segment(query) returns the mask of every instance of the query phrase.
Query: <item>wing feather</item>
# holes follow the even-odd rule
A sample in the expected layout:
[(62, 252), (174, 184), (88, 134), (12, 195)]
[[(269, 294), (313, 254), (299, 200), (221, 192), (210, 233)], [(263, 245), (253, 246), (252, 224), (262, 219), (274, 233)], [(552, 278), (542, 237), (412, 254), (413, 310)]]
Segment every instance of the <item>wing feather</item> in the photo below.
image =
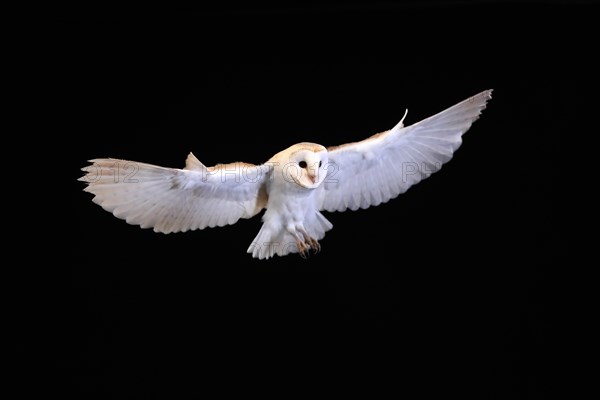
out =
[(329, 161), (334, 168), (327, 168), (331, 175), (326, 178), (321, 198), (320, 209), (330, 211), (354, 210), (384, 203), (404, 192), (412, 186), (439, 170), (443, 164), (449, 161), (462, 142), (462, 136), (479, 116), (492, 94), (492, 90), (486, 90), (439, 113), (407, 127), (402, 126), (404, 118), (391, 130), (374, 135), (362, 141), (329, 148)]
[[(265, 185), (271, 173), (271, 167), (267, 165), (255, 165), (243, 163), (223, 164), (207, 168), (190, 152), (184, 169), (167, 168), (149, 164), (116, 159), (98, 159), (90, 160), (91, 164), (81, 169), (87, 173), (79, 179), (87, 183), (85, 191), (94, 194), (93, 201), (127, 223), (165, 233), (185, 231), (232, 224), (243, 218), (249, 218), (255, 215), (265, 207), (267, 199)], [(252, 179), (245, 178), (252, 175)]]

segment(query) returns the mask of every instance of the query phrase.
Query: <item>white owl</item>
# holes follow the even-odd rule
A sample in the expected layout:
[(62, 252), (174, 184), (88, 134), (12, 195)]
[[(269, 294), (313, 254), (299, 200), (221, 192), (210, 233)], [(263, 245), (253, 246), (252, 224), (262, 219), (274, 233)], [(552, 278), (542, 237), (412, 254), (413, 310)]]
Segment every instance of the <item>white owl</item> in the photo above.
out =
[(298, 252), (303, 256), (320, 250), (319, 242), (333, 225), (320, 212), (354, 210), (378, 205), (394, 198), (438, 170), (461, 144), (461, 137), (478, 117), (491, 97), (492, 90), (486, 90), (433, 116), (407, 127), (403, 125), (404, 118), (392, 129), (372, 136), (362, 141), (329, 148), (313, 143), (298, 143), (276, 154), (261, 166), (238, 162), (206, 167), (193, 154), (189, 153), (184, 169), (168, 168), (137, 162), (109, 158), (89, 160), (92, 164), (81, 169), (87, 173), (79, 179), (87, 183), (85, 190), (95, 195), (93, 201), (128, 223), (164, 233), (179, 232), (233, 224), (241, 218), (251, 218), (264, 209), (263, 224), (247, 251), (257, 258), (266, 259)]

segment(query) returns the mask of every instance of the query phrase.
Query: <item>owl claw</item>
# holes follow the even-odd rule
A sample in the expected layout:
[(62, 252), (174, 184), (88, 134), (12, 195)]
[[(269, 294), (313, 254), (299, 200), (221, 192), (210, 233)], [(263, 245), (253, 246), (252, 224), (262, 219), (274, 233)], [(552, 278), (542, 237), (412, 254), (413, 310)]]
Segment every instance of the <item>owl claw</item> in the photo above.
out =
[(307, 258), (310, 248), (305, 242), (297, 238), (296, 240), (296, 244), (298, 248), (299, 254), (302, 258)]
[(309, 247), (313, 252), (315, 254), (319, 253), (321, 249), (321, 247), (318, 241), (311, 237), (308, 238)]
[(296, 246), (298, 246), (298, 252), (300, 253), (300, 257), (304, 258), (308, 258), (309, 255), (310, 257), (311, 249), (313, 254), (318, 254), (321, 250), (321, 246), (317, 240), (313, 238), (306, 234), (304, 234), (304, 240), (296, 239)]
[(307, 259), (311, 252), (315, 254), (319, 253), (321, 249), (321, 246), (317, 240), (311, 237), (303, 232), (304, 240), (299, 239), (295, 240), (299, 251), (299, 255), (303, 258)]
[(314, 253), (317, 254), (321, 251), (321, 246), (319, 242), (315, 240), (314, 243), (314, 245), (312, 247)]

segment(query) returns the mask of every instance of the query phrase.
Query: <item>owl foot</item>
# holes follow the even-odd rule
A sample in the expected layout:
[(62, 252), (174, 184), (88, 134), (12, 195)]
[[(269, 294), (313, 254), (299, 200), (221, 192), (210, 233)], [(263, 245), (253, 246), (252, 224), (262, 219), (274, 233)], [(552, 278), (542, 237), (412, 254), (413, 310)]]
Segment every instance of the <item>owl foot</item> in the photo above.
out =
[(297, 237), (296, 242), (299, 252), (300, 256), (303, 258), (307, 258), (310, 254), (311, 250), (315, 254), (320, 252), (321, 246), (318, 241), (306, 233), (305, 231), (301, 230), (301, 233), (303, 237), (302, 239), (298, 238)]

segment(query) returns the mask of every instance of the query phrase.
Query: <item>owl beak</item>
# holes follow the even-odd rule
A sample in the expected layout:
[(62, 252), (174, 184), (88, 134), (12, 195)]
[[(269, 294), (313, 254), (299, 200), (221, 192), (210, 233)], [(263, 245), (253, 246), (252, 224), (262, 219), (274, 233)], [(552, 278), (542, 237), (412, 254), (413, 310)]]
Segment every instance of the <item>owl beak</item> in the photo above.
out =
[(319, 170), (317, 166), (317, 164), (316, 164), (307, 169), (307, 173), (308, 177), (313, 184), (315, 184), (318, 179)]

